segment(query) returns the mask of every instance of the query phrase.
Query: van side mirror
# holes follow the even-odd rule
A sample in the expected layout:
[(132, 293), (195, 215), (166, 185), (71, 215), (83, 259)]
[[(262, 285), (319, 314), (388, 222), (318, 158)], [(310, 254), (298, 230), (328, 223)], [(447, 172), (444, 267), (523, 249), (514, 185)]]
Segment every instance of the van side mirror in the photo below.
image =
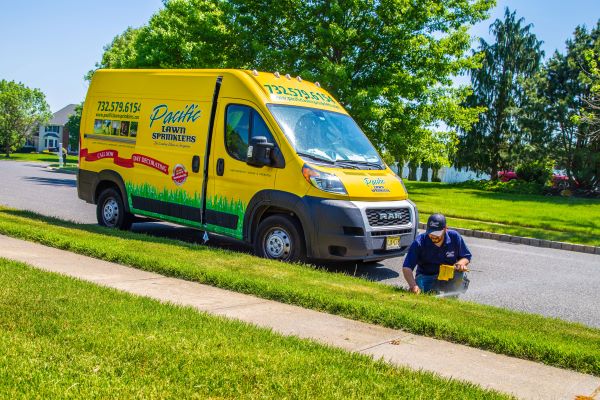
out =
[(273, 143), (268, 143), (267, 138), (264, 136), (252, 137), (249, 147), (248, 145), (247, 160), (247, 164), (259, 167), (272, 165), (272, 155), (274, 147), (275, 147)]

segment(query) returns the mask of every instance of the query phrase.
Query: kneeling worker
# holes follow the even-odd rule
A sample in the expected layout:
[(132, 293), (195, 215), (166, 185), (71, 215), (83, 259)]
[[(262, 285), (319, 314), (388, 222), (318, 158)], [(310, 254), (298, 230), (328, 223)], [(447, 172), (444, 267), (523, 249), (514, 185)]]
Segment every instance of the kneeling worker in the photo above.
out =
[[(418, 235), (407, 253), (403, 266), (403, 274), (411, 292), (417, 294), (432, 291), (457, 291), (463, 281), (463, 275), (472, 256), (463, 239), (459, 233), (453, 230), (448, 230), (446, 226), (446, 220), (443, 214), (433, 214), (428, 218), (426, 233)], [(455, 272), (453, 278), (446, 282), (438, 281), (441, 264), (454, 266)], [(412, 274), (416, 266), (416, 279)]]

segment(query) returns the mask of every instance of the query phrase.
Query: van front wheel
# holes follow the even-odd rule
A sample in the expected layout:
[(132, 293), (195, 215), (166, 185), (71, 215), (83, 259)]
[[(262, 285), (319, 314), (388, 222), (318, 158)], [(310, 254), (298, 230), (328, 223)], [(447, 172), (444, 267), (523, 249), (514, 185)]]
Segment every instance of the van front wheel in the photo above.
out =
[(297, 221), (285, 215), (274, 215), (266, 218), (259, 224), (257, 235), (254, 241), (254, 246), (255, 254), (261, 257), (285, 261), (306, 261), (306, 250), (301, 228)]
[(126, 212), (122, 198), (118, 191), (113, 188), (103, 190), (98, 199), (97, 206), (97, 220), (99, 225), (111, 228), (117, 228), (123, 230), (127, 230), (131, 227), (133, 220), (133, 215), (127, 212)]

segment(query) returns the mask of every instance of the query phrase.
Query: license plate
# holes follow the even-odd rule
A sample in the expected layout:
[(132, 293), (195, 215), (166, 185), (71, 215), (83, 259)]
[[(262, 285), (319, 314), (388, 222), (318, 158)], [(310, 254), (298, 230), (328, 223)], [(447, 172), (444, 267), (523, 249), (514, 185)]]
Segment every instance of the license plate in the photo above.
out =
[(387, 237), (386, 238), (385, 245), (385, 249), (388, 250), (392, 250), (399, 249), (400, 247), (400, 236), (389, 236)]

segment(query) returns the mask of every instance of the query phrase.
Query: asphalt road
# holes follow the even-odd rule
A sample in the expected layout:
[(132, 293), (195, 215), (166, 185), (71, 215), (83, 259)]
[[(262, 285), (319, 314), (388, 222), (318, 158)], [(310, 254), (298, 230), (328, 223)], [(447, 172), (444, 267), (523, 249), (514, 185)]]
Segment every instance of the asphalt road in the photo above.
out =
[[(553, 249), (548, 249), (475, 238), (465, 238), (474, 256), (469, 277), (471, 281), (469, 291), (460, 299), (573, 321), (600, 328), (600, 256)], [(82, 223), (96, 224), (95, 207), (77, 199), (75, 175), (55, 172), (38, 163), (0, 161), (0, 204), (20, 209), (30, 210), (46, 215)], [(378, 263), (366, 264), (338, 264), (325, 266), (332, 271), (339, 271), (392, 285), (405, 286), (401, 271), (402, 257)], [(201, 242), (202, 234), (196, 230), (164, 223), (137, 223), (133, 227), (134, 231), (184, 240)], [(229, 248), (239, 251), (250, 251), (247, 247), (221, 237), (211, 235), (209, 245)]]

